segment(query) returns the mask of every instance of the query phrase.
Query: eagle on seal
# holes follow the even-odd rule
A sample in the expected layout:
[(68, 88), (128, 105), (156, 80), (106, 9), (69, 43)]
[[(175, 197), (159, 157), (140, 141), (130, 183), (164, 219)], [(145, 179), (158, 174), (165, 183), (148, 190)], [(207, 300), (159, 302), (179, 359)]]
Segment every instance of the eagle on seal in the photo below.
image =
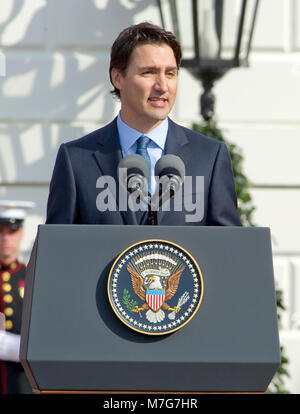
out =
[[(144, 303), (141, 307), (136, 306), (133, 310), (135, 312), (146, 311), (146, 317), (149, 322), (156, 323), (160, 322), (164, 319), (165, 315), (164, 311), (179, 311), (180, 307), (171, 308), (167, 303), (167, 301), (171, 300), (177, 291), (178, 286), (184, 267), (182, 267), (167, 277), (165, 276), (161, 276), (159, 270), (143, 277), (138, 272), (128, 265), (127, 269), (130, 275), (133, 289), (136, 294)], [(151, 296), (156, 296), (155, 302), (152, 302)]]

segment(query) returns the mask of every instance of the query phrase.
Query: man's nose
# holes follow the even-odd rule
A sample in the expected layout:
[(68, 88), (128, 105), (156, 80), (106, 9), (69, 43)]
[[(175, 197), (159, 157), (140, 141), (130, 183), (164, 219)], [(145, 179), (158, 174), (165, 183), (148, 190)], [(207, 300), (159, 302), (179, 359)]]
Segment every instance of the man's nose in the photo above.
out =
[(155, 89), (158, 91), (165, 93), (168, 89), (167, 80), (165, 75), (160, 75), (158, 76), (157, 76), (155, 84)]

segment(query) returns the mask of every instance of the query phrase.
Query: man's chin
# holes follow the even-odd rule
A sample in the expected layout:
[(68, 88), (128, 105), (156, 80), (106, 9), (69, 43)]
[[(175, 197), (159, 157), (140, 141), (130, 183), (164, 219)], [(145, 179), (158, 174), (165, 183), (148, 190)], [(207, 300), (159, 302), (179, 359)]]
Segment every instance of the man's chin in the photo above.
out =
[(164, 121), (162, 120), (166, 119), (170, 111), (166, 110), (154, 110), (156, 111), (152, 111), (149, 117), (154, 123)]
[(10, 260), (12, 256), (13, 255), (9, 252), (2, 252), (1, 259), (0, 261), (4, 263), (10, 263), (8, 262), (12, 261), (14, 260)]

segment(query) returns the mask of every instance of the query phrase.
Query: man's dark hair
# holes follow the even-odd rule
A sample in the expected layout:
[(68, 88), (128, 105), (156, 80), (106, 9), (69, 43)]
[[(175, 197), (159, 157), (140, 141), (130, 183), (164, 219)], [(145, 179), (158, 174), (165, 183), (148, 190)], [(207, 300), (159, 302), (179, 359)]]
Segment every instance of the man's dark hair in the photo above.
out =
[[(165, 30), (158, 26), (147, 22), (143, 22), (124, 29), (118, 36), (111, 48), (110, 63), (109, 71), (111, 83), (112, 83), (111, 70), (114, 68), (125, 74), (133, 51), (136, 47), (145, 44), (159, 44), (157, 45), (166, 44), (173, 50), (178, 70), (180, 65), (182, 54), (180, 44), (173, 33)], [(114, 90), (110, 92), (120, 98), (120, 93), (118, 89), (114, 87)]]

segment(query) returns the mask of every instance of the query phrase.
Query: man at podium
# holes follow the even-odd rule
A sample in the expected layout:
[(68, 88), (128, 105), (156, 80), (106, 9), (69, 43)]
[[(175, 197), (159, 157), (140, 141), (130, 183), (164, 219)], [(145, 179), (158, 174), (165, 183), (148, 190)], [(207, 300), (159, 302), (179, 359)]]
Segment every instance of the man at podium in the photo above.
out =
[(117, 117), (109, 124), (79, 139), (62, 144), (59, 149), (51, 181), (47, 209), (46, 224), (151, 224), (145, 211), (134, 211), (124, 200), (124, 189), (119, 186), (118, 166), (121, 159), (137, 153), (146, 160), (149, 173), (148, 182), (149, 196), (154, 198), (158, 188), (155, 167), (160, 159), (166, 155), (172, 154), (180, 158), (185, 170), (182, 185), (175, 201), (170, 202), (167, 208), (158, 209), (156, 223), (160, 225), (192, 225), (231, 226), (240, 225), (234, 181), (229, 153), (225, 144), (209, 138), (176, 124), (168, 116), (175, 102), (181, 56), (181, 46), (172, 33), (149, 23), (145, 22), (125, 28), (119, 35), (112, 46), (110, 64), (110, 79), (114, 89), (112, 93), (120, 99), (121, 109)]
[[(118, 36), (111, 49), (110, 74), (114, 94), (121, 99), (121, 111), (112, 122), (82, 138), (60, 145), (50, 186), (46, 224), (89, 224), (85, 226), (40, 226), (29, 269), (29, 279), (31, 283), (23, 326), (22, 356), (36, 390), (43, 392), (202, 392), (260, 392), (265, 390), (278, 367), (280, 358), (269, 229), (219, 227), (215, 226), (240, 226), (234, 181), (229, 154), (224, 144), (177, 125), (169, 117), (176, 95), (181, 53), (180, 46), (173, 34), (149, 23), (142, 23), (125, 29)], [(148, 191), (140, 195), (142, 209), (131, 209), (132, 194), (146, 187)], [(164, 198), (163, 184), (167, 181), (172, 198)], [(152, 200), (158, 195), (161, 209), (154, 210)], [(123, 177), (121, 169), (127, 170)]]

